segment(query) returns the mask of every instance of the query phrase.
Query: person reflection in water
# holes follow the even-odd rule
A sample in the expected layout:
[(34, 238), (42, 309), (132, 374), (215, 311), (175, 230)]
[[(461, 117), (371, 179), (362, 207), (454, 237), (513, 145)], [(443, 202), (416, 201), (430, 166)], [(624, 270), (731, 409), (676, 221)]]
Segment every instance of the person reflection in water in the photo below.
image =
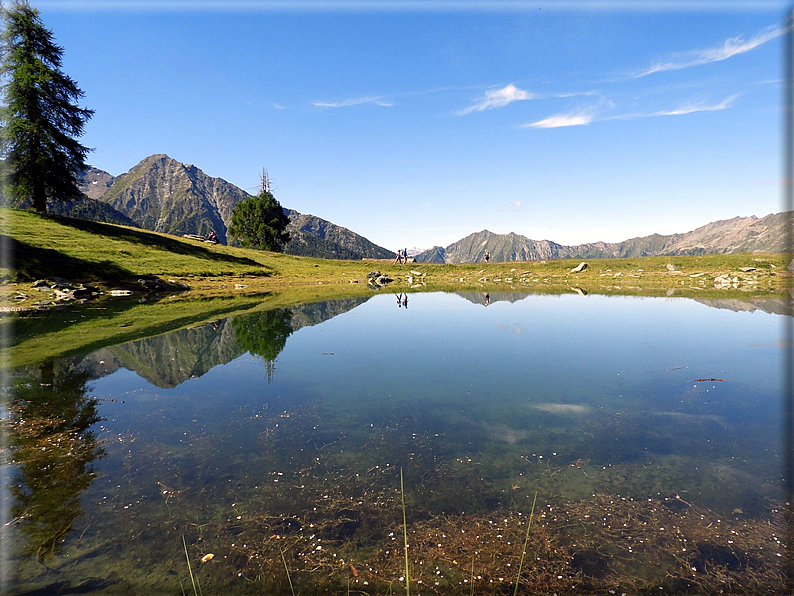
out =
[(486, 293), (485, 296), (485, 306), (487, 307), (490, 303), (490, 297), (489, 293)]
[(401, 293), (397, 295), (396, 296), (398, 308), (402, 307), (402, 293)]
[(403, 305), (406, 310), (408, 307), (408, 297), (407, 293), (405, 293), (403, 299)]

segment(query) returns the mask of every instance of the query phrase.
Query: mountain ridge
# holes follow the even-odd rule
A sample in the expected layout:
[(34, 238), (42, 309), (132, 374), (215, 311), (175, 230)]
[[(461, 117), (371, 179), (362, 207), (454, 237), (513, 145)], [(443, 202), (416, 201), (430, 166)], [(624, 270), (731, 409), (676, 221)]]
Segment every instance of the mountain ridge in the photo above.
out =
[[(194, 234), (205, 236), (214, 230), (223, 244), (227, 242), (226, 231), (237, 203), (251, 195), (222, 178), (209, 176), (192, 164), (184, 164), (164, 154), (154, 154), (143, 159), (126, 173), (116, 177), (91, 166), (83, 174), (81, 187), (90, 198), (105, 204), (103, 208), (89, 202), (72, 212), (83, 218), (97, 217), (104, 221), (132, 222), (141, 228), (179, 235)], [(632, 238), (619, 242), (600, 241), (575, 245), (563, 245), (547, 239), (534, 240), (517, 233), (497, 234), (486, 229), (471, 234), (445, 247), (435, 246), (414, 256), (418, 262), (453, 263), (482, 262), (487, 248), (493, 262), (547, 260), (571, 258), (617, 258), (755, 252), (777, 253), (786, 251), (785, 243), (787, 219), (792, 214), (783, 212), (760, 217), (753, 215), (714, 221), (687, 232), (666, 235), (656, 234)], [(392, 259), (393, 252), (348, 229), (313, 215), (300, 213), (285, 207), (290, 223), (288, 228), (291, 238), (283, 250), (287, 254), (335, 259)]]
[(513, 232), (505, 234), (496, 234), (486, 229), (469, 235), (445, 247), (435, 246), (415, 256), (418, 262), (446, 263), (467, 263), (484, 261), (484, 253), (487, 248), (494, 262), (565, 259), (570, 258), (624, 258), (635, 257), (741, 253), (781, 253), (790, 250), (786, 245), (786, 229), (793, 212), (780, 212), (759, 218), (754, 215), (714, 221), (687, 232), (667, 235), (655, 234), (633, 238), (616, 243), (602, 241), (577, 245), (562, 245), (549, 240), (533, 240)]
[[(228, 242), (227, 229), (237, 204), (251, 195), (220, 177), (209, 176), (193, 164), (182, 163), (165, 154), (154, 154), (143, 159), (125, 174), (114, 176), (95, 167), (89, 167), (81, 176), (81, 189), (90, 198), (105, 204), (106, 208), (96, 212), (107, 222), (114, 212), (140, 228), (177, 235), (192, 234), (206, 236), (214, 230), (222, 244)], [(283, 208), (290, 220), (288, 229), (292, 238), (284, 248), (287, 254), (335, 259), (389, 258), (393, 255), (392, 251), (379, 246), (353, 231), (313, 215), (300, 213), (294, 209)]]

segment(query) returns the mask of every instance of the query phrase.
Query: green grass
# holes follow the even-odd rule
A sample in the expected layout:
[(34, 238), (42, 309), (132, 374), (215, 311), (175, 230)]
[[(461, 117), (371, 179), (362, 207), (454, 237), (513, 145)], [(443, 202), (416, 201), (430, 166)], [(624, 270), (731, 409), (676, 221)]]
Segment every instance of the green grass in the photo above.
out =
[(405, 571), (405, 575), (406, 595), (410, 596), (410, 584), (409, 565), (408, 548), (407, 525), (405, 499), (403, 475), (403, 470), (401, 466), (400, 471), (400, 482), (401, 498), (403, 519), (404, 541)]
[(87, 353), (109, 345), (114, 345), (176, 330), (184, 327), (246, 311), (263, 303), (261, 297), (241, 297), (237, 297), (174, 301), (166, 300), (156, 303), (140, 304), (136, 301), (105, 301), (93, 304), (88, 308), (76, 306), (55, 312), (32, 313), (21, 317), (0, 319), (0, 330), (8, 329), (9, 344), (0, 351), (0, 361), (4, 366), (16, 367), (39, 363), (52, 358), (68, 356), (72, 354)]
[(529, 520), (521, 557), (520, 564), (518, 569), (516, 582), (514, 592), (514, 596), (518, 595), (522, 569), (525, 560), (527, 547), (529, 539), (538, 493), (536, 490), (534, 497)]
[[(367, 272), (377, 269), (394, 279), (393, 290), (404, 291), (409, 287), (408, 278), (412, 270), (425, 273), (424, 285), (412, 286), (412, 290), (560, 293), (581, 292), (602, 294), (675, 296), (726, 297), (726, 289), (714, 287), (714, 278), (723, 274), (745, 278), (742, 282), (751, 292), (733, 294), (748, 297), (769, 294), (781, 295), (790, 286), (791, 274), (786, 271), (790, 255), (756, 255), (752, 254), (601, 259), (587, 259), (588, 268), (579, 274), (570, 272), (581, 260), (537, 261), (461, 264), (437, 264), (415, 263), (396, 265), (391, 261), (351, 261), (298, 257), (277, 253), (209, 244), (123, 226), (41, 215), (32, 212), (0, 208), (0, 226), (6, 233), (4, 250), (11, 249), (15, 252), (13, 269), (0, 269), (0, 274), (9, 273), (12, 283), (5, 286), (7, 296), (13, 289), (29, 293), (31, 281), (39, 278), (58, 277), (66, 280), (93, 283), (103, 289), (117, 287), (138, 288), (137, 279), (151, 275), (189, 285), (192, 296), (227, 295), (235, 290), (235, 284), (245, 285), (248, 293), (314, 287), (317, 295), (329, 292), (327, 286), (346, 287), (351, 295), (365, 291)], [(744, 274), (738, 270), (742, 267), (757, 267), (756, 271)], [(678, 270), (672, 273), (667, 270), (666, 264), (673, 264)], [(696, 279), (689, 276), (699, 273), (704, 274)]]
[(281, 557), (289, 584), (292, 596), (295, 596), (295, 593), (291, 579), (288, 567), (284, 556), (284, 552), (280, 550)]
[(199, 596), (199, 592), (200, 592), (197, 588), (197, 578), (194, 578), (192, 571), (192, 569), (184, 535), (182, 535), (182, 539), (183, 543), (184, 551), (186, 557), (189, 573), (193, 589), (194, 596)]
[(34, 311), (0, 319), (0, 336), (8, 339), (0, 351), (0, 366), (15, 367), (36, 364), (54, 358), (86, 353), (105, 347), (145, 338), (239, 314), (287, 307), (299, 304), (324, 301), (336, 298), (350, 298), (373, 293), (365, 287), (350, 288), (346, 286), (326, 287), (320, 292), (315, 285), (290, 292), (243, 294), (239, 292), (193, 298), (190, 293), (141, 303), (136, 299), (112, 299), (93, 301), (83, 305), (73, 304), (54, 311)]

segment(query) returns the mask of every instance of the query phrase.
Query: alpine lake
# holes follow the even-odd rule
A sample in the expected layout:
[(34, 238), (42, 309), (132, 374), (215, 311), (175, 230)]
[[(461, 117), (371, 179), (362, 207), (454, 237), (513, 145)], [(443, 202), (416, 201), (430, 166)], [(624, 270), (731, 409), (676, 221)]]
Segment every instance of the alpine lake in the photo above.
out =
[[(792, 312), (791, 300), (782, 297), (754, 298), (737, 291), (718, 298), (606, 296), (577, 291), (552, 295), (490, 292), (390, 292), (388, 288), (366, 295), (282, 306), (257, 296), (242, 306), (175, 321), (173, 329), (96, 341), (56, 358), (7, 358), (3, 408), (2, 591), (8, 594), (382, 594), (536, 594), (788, 594), (783, 485), (785, 326)], [(125, 307), (109, 301), (14, 316), (11, 351), (40, 340), (52, 347), (72, 329), (123, 328)], [(155, 306), (133, 302), (130, 319)]]

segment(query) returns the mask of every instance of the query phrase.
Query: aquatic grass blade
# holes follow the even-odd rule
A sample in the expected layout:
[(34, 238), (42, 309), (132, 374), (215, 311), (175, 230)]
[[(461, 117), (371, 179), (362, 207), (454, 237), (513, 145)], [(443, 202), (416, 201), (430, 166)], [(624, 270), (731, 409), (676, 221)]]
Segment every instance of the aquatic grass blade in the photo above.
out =
[(514, 592), (514, 596), (517, 596), (519, 588), (521, 574), (526, 554), (527, 547), (536, 503), (538, 492), (537, 490), (534, 497), (526, 535), (519, 567)]
[(400, 482), (401, 496), (403, 519), (404, 541), (405, 563), (406, 596), (410, 596), (410, 588), (409, 567), (408, 550), (407, 527), (406, 512), (404, 492), (403, 470), (401, 466), (400, 473)]
[(188, 567), (189, 572), (192, 585), (193, 586), (194, 596), (198, 596), (198, 592), (196, 587), (196, 583), (193, 575), (188, 552), (184, 536), (183, 534), (182, 537), (183, 545)]
[(471, 577), (470, 575), (471, 593), (470, 591), (471, 596), (474, 596), (474, 569), (476, 554), (472, 556)]
[(284, 556), (284, 552), (280, 550), (281, 557), (284, 565), (292, 596), (295, 596), (295, 593), (291, 579), (288, 567)]

